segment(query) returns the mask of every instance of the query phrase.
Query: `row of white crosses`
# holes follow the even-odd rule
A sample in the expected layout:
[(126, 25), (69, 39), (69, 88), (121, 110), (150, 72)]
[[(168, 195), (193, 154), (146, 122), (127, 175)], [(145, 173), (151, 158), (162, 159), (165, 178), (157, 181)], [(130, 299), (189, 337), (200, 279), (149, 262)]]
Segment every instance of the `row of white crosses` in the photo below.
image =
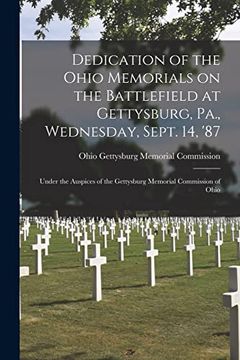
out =
[[(239, 311), (240, 301), (240, 267), (234, 266), (229, 268), (229, 293), (223, 294), (224, 305), (230, 309), (230, 360), (240, 360), (240, 315)], [(93, 278), (93, 299), (99, 302), (102, 298), (101, 271), (101, 265), (105, 265), (107, 261), (106, 257), (100, 255), (100, 244), (93, 244), (93, 257), (86, 259), (87, 265), (94, 267)], [(155, 286), (155, 257), (158, 256), (158, 250), (154, 248), (154, 236), (148, 226), (147, 231), (147, 250), (145, 251), (145, 255), (148, 259), (148, 284), (151, 286)], [(33, 245), (33, 249), (37, 251), (37, 272), (42, 274), (41, 258), (40, 254), (49, 246), (49, 228), (47, 227), (43, 235), (37, 234), (37, 243)], [(188, 243), (185, 247), (188, 254), (188, 273), (191, 277), (193, 274), (193, 266), (192, 253), (195, 249), (194, 238), (194, 231), (189, 228)], [(222, 245), (222, 238), (220, 228), (218, 226), (217, 239), (215, 242), (216, 250), (216, 262), (218, 266), (221, 266), (220, 246)], [(118, 238), (119, 246), (119, 258), (122, 262), (124, 259), (124, 244), (127, 240), (122, 229)], [(23, 265), (20, 269), (20, 278), (27, 276), (29, 276), (29, 267)], [(92, 241), (87, 240), (87, 236), (85, 231), (83, 247), (89, 245)], [(174, 240), (176, 236), (175, 229), (172, 230)], [(21, 318), (21, 301), (20, 303), (20, 320)], [(239, 228), (238, 230), (238, 240), (240, 237)], [(43, 238), (46, 240), (43, 244), (41, 240)], [(240, 240), (238, 242), (239, 245)]]
[[(167, 228), (170, 223), (172, 230), (171, 229), (172, 240), (172, 249), (175, 253), (176, 249), (176, 239), (179, 240), (179, 230), (182, 222), (184, 229), (186, 233), (189, 223), (187, 227), (187, 220), (165, 220), (156, 219), (152, 220), (154, 232), (158, 230), (158, 225), (162, 224), (161, 228), (163, 236), (163, 241), (165, 241), (165, 236), (167, 232)], [(138, 230), (141, 222), (141, 230), (144, 237), (146, 229), (149, 228), (150, 219), (146, 220), (144, 225), (144, 221), (123, 219), (120, 223), (125, 232), (127, 236), (127, 245), (129, 245), (129, 242), (131, 230), (136, 225)], [(70, 231), (71, 235), (71, 243), (74, 243), (74, 236), (77, 231), (76, 228), (79, 227), (78, 223), (76, 224), (69, 219), (60, 221), (61, 220), (57, 220), (56, 225), (57, 229), (61, 224), (61, 233), (63, 234), (64, 227), (66, 232), (67, 239)], [(92, 241), (95, 242), (95, 231), (96, 226), (92, 218), (87, 226), (86, 222), (85, 218), (80, 225), (81, 231), (85, 231), (88, 225), (92, 236)], [(104, 222), (103, 219), (100, 219), (99, 224), (99, 233), (104, 236), (104, 244), (107, 248), (107, 241), (108, 231)], [(111, 219), (107, 219), (108, 225), (111, 232), (111, 238), (112, 240), (115, 233), (115, 228), (116, 224)], [(211, 230), (212, 225), (209, 221), (206, 225), (207, 227), (206, 231), (208, 234), (208, 245), (210, 245), (210, 237), (212, 229)], [(223, 226), (221, 226), (217, 223), (218, 229), (223, 231)], [(202, 223), (200, 220), (198, 224), (202, 230)], [(54, 226), (54, 222), (52, 219), (51, 222), (52, 226)], [(221, 231), (220, 233), (221, 235), (220, 240), (223, 240)], [(79, 236), (78, 239), (79, 242)]]
[[(105, 262), (105, 258), (101, 260), (100, 251), (100, 244), (95, 244), (98, 246), (94, 248), (94, 255), (90, 262), (88, 256), (88, 246), (92, 243), (88, 239), (87, 232), (84, 230), (84, 237), (80, 244), (83, 248), (83, 266), (95, 266), (94, 275), (93, 297), (98, 302), (101, 297), (101, 290), (98, 285), (101, 284), (101, 267)], [(147, 222), (145, 231), (147, 234), (147, 250), (145, 251), (145, 255), (148, 259), (148, 284), (151, 286), (155, 286), (155, 258), (158, 254), (158, 250), (154, 248), (154, 237), (152, 234), (150, 226), (150, 222)], [(48, 255), (48, 249), (50, 236), (49, 221), (45, 226), (44, 231), (44, 235), (37, 234), (37, 243), (32, 246), (32, 249), (36, 251), (36, 270), (37, 274), (42, 274), (42, 251), (45, 250), (45, 255)], [(189, 231), (189, 239), (188, 243), (185, 247), (188, 255), (188, 261), (187, 272), (191, 277), (193, 274), (193, 258), (192, 254), (195, 249), (194, 238), (195, 232), (191, 223), (188, 227)], [(131, 231), (129, 221), (122, 221), (121, 225), (124, 231), (120, 229), (120, 236), (118, 237), (119, 247), (119, 260), (124, 261), (124, 244), (127, 240)], [(222, 243), (218, 232), (218, 237), (215, 243), (216, 249), (216, 262), (219, 267), (221, 265), (220, 247)], [(109, 235), (103, 220), (101, 220), (100, 232), (105, 238), (104, 242), (106, 245), (106, 236)], [(176, 238), (178, 238), (177, 232), (173, 225), (171, 235), (173, 242), (173, 251), (175, 248)], [(76, 223), (77, 232), (75, 234), (79, 240), (81, 233), (79, 233), (78, 223)], [(83, 229), (87, 229), (86, 221), (84, 221), (82, 225)], [(42, 229), (44, 226), (44, 221), (38, 225)], [(65, 225), (66, 229), (73, 228), (72, 225), (66, 227), (66, 223)], [(153, 228), (156, 230), (157, 226), (155, 221)], [(53, 227), (55, 222), (50, 222)], [(93, 229), (93, 223), (91, 223), (91, 229)], [(42, 239), (46, 239), (44, 243), (42, 243)], [(176, 224), (176, 228), (180, 228)], [(112, 226), (111, 221), (109, 226)]]
[(25, 218), (23, 222), (23, 225), (19, 227), (19, 246), (21, 249), (21, 243), (22, 237), (23, 235), (23, 240), (24, 242), (28, 240), (27, 239), (29, 235), (30, 230), (30, 226), (31, 226), (29, 218)]
[[(42, 244), (39, 238), (38, 243), (34, 248), (34, 250), (38, 250), (37, 257), (38, 261), (36, 263), (37, 273), (41, 273), (42, 266), (41, 257), (41, 250), (45, 248), (45, 255), (48, 255), (49, 238), (50, 238), (49, 232), (50, 232), (49, 228), (45, 228), (45, 232), (42, 236), (43, 240), (46, 237), (45, 246)], [(81, 242), (80, 239), (81, 234), (78, 230), (75, 234), (77, 238), (76, 248), (79, 253), (80, 249), (80, 244), (83, 248), (83, 266), (86, 267), (86, 260), (88, 257), (88, 246), (92, 243), (87, 237), (87, 233), (88, 232), (84, 231), (84, 237)], [(192, 266), (189, 264), (192, 264), (192, 251), (195, 250), (194, 239), (195, 232), (192, 225), (188, 227), (191, 237), (191, 243), (187, 244), (185, 248), (188, 254), (188, 274), (192, 274)], [(217, 239), (215, 242), (215, 250), (216, 266), (221, 267), (221, 255), (220, 248), (222, 245), (222, 241), (220, 237), (220, 233), (217, 231)], [(104, 248), (107, 248), (107, 235), (109, 234), (103, 220), (100, 221), (101, 225), (101, 234), (104, 238)], [(177, 231), (173, 225), (171, 234), (172, 242), (172, 251), (175, 252), (176, 250), (176, 240), (178, 237)], [(119, 258), (124, 260), (124, 245), (125, 238), (122, 233), (120, 236)], [(125, 232), (127, 245), (129, 244), (129, 235), (131, 231), (129, 224), (130, 223), (122, 221), (123, 227), (126, 226)], [(240, 235), (237, 242), (237, 254), (240, 258)], [(148, 232), (149, 228), (149, 222), (147, 222), (145, 232)], [(72, 225), (67, 224), (66, 229), (73, 229)], [(83, 228), (86, 229), (86, 225), (84, 220)], [(154, 225), (156, 226), (156, 222)], [(179, 228), (179, 226), (175, 226)]]

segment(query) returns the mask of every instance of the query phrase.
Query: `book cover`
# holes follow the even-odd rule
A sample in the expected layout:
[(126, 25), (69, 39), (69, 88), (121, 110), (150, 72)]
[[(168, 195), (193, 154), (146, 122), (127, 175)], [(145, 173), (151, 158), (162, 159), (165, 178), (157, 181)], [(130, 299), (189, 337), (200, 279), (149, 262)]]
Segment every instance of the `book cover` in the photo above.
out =
[(20, 359), (25, 360), (114, 360), (127, 359), (150, 360), (207, 360), (240, 359), (239, 328), (240, 231), (239, 164), (239, 16), (240, 6), (238, 1), (147, 1), (30, 1), (21, 1), (20, 52), (20, 207), (19, 236), (20, 258), (20, 295), (19, 304), (20, 326)]

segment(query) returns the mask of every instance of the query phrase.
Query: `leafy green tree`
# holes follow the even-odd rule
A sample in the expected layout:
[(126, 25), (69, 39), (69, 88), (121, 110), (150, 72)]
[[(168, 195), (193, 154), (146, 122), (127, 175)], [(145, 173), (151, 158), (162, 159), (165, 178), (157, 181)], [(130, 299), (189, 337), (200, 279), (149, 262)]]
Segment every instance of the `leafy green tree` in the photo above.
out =
[(66, 178), (64, 179), (91, 177), (94, 171), (87, 162), (81, 163), (78, 159), (78, 153), (87, 150), (87, 146), (84, 140), (47, 136), (45, 129), (45, 125), (52, 126), (67, 126), (56, 114), (45, 108), (39, 108), (32, 111), (31, 114), (23, 119), (21, 129), (21, 190), (24, 198), (34, 202), (38, 202), (44, 206), (49, 206), (53, 208), (58, 208), (66, 205), (70, 198), (70, 194), (75, 195), (76, 190), (76, 186), (65, 186), (58, 183), (49, 185), (40, 183), (40, 179), (57, 179)]
[[(95, 16), (99, 16), (102, 21), (104, 28), (102, 38), (108, 40), (132, 40), (136, 39), (141, 40), (186, 39), (207, 40), (216, 38), (221, 31), (228, 25), (234, 24), (240, 17), (240, 0), (175, 0), (180, 16), (182, 17), (168, 21), (164, 20), (170, 6), (175, 2), (173, 0), (80, 0), (53, 0), (48, 4), (43, 6), (37, 19), (38, 28), (35, 33), (38, 39), (45, 38), (48, 25), (53, 19), (56, 14), (60, 20), (70, 19), (72, 26), (71, 30), (73, 39), (79, 39), (80, 30), (87, 26), (91, 17)], [(29, 3), (34, 7), (41, 3), (41, 0), (20, 0), (21, 10), (25, 3)]]

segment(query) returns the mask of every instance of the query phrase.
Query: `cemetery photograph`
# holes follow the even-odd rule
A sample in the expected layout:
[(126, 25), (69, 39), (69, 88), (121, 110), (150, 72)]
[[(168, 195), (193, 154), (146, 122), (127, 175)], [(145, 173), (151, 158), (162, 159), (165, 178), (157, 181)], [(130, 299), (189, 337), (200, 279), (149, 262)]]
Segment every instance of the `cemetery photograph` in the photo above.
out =
[(20, 341), (20, 359), (120, 359), (230, 359), (230, 340), (233, 355), (231, 359), (239, 359), (239, 340), (238, 336), (239, 320), (238, 310), (239, 300), (240, 218), (187, 218), (149, 217), (95, 219), (91, 218), (37, 218), (22, 217), (20, 225)]
[(164, 1), (20, 0), (20, 112), (19, 137), (20, 141), (19, 234), (16, 244), (19, 259), (19, 359), (27, 360), (240, 360), (240, 203), (239, 118), (240, 76), (239, 69), (240, 0), (199, 1), (170, 0)]

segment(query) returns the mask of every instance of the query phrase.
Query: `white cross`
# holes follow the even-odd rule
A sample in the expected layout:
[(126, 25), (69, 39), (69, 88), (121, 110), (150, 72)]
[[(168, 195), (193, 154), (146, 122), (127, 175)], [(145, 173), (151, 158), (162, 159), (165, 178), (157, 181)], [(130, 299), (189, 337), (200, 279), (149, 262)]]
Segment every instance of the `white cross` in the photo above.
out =
[(23, 240), (26, 241), (27, 239), (27, 235), (28, 227), (26, 223), (25, 222), (22, 228), (23, 232)]
[(234, 224), (232, 224), (231, 228), (232, 238), (233, 243), (235, 239), (235, 228)]
[(94, 267), (93, 280), (93, 300), (97, 301), (101, 301), (102, 299), (102, 292), (101, 273), (101, 266), (107, 263), (107, 259), (105, 256), (101, 256), (100, 251), (100, 245), (99, 243), (95, 243), (94, 245), (93, 243), (93, 257), (87, 259), (87, 264), (88, 266), (92, 266)]
[(155, 274), (155, 256), (158, 256), (159, 251), (156, 249), (154, 249), (154, 237), (153, 235), (149, 235), (147, 239), (147, 250), (143, 252), (148, 259), (148, 285), (153, 287), (156, 283)]
[(175, 231), (175, 229), (173, 226), (171, 234), (172, 242), (172, 251), (175, 252), (176, 252), (176, 237), (177, 235)]
[(240, 266), (229, 266), (229, 292), (223, 294), (223, 301), (224, 305), (230, 309), (230, 360), (240, 360), (240, 314), (239, 310), (240, 302)]
[(131, 245), (130, 244), (130, 235), (131, 231), (128, 225), (127, 226), (127, 227), (125, 231), (125, 233), (127, 236), (127, 246)]
[(99, 235), (101, 235), (103, 226), (103, 223), (101, 222), (100, 221), (98, 225)]
[(177, 240), (179, 240), (179, 234), (180, 226), (178, 222), (176, 226), (177, 236)]
[(194, 226), (192, 226), (192, 228), (190, 232), (191, 238), (191, 242), (194, 243), (195, 243), (195, 235), (196, 233), (194, 229)]
[(211, 235), (211, 229), (208, 225), (207, 231), (206, 229), (207, 237), (207, 245), (210, 246), (211, 244), (211, 239), (210, 241)]
[(216, 266), (220, 268), (221, 266), (221, 247), (223, 243), (223, 242), (224, 241), (220, 240), (220, 235), (218, 231), (217, 234), (217, 240), (213, 243), (215, 243), (215, 256)]
[(81, 244), (80, 245), (81, 241), (80, 238), (82, 235), (82, 233), (78, 230), (79, 231), (75, 232), (76, 244), (76, 252), (80, 252), (81, 248), (80, 246)]
[(45, 250), (46, 246), (46, 244), (41, 242), (42, 235), (38, 234), (36, 236), (37, 243), (32, 245), (32, 250), (36, 251), (36, 272), (38, 275), (42, 274), (42, 250)]
[(65, 226), (66, 234), (66, 238), (69, 238), (69, 229), (70, 227), (68, 221), (67, 224)]
[(116, 226), (113, 222), (110, 226), (111, 236), (111, 240), (115, 239), (114, 238), (115, 230), (115, 226)]
[(69, 230), (71, 234), (71, 244), (74, 244), (74, 239), (75, 227), (73, 223), (72, 222)]
[(221, 224), (220, 231), (221, 236), (220, 237), (221, 241), (223, 241), (223, 237), (224, 229), (222, 226)]
[(84, 241), (83, 239), (80, 243), (82, 247), (83, 246), (82, 256), (83, 266), (83, 267), (87, 267), (87, 263), (86, 261), (88, 257), (88, 245), (92, 244), (91, 243), (91, 241), (87, 239), (86, 232), (84, 234)]
[(54, 231), (55, 222), (53, 218), (51, 221), (52, 228)]
[(92, 224), (92, 241), (95, 242), (95, 237), (96, 225), (94, 224)]
[(187, 273), (189, 276), (193, 276), (193, 252), (195, 249), (195, 245), (192, 240), (192, 236), (193, 235), (189, 234), (189, 242), (186, 246), (185, 244), (185, 249), (187, 253)]
[[(29, 267), (27, 266), (20, 266), (20, 272), (19, 274), (20, 278), (27, 276), (29, 276)], [(19, 285), (19, 317), (21, 321), (21, 289)]]
[(61, 231), (61, 235), (63, 235), (65, 223), (62, 221), (60, 225)]
[(164, 225), (163, 224), (161, 228), (162, 234), (162, 241), (165, 242), (165, 235), (166, 229)]
[(106, 226), (104, 226), (104, 231), (103, 229), (102, 234), (104, 237), (104, 248), (107, 248), (108, 244), (107, 243), (107, 236), (109, 233), (107, 230)]
[(142, 222), (140, 226), (141, 228), (141, 235), (143, 238), (144, 234), (144, 230), (145, 226)]
[(45, 256), (48, 256), (48, 248), (50, 244), (50, 239), (51, 237), (50, 230), (49, 228), (45, 228), (44, 231), (44, 235), (42, 235), (42, 239), (46, 240), (45, 241), (45, 246), (46, 244), (45, 251)]
[(120, 230), (120, 237), (118, 237), (119, 249), (119, 259), (120, 261), (124, 261), (124, 242), (126, 242), (126, 237), (123, 236), (123, 230)]
[(240, 260), (240, 232), (239, 230), (239, 234), (237, 238), (236, 238), (237, 252), (237, 259)]
[(56, 224), (56, 229), (57, 233), (59, 230), (59, 226), (60, 222), (59, 219), (57, 219)]
[(136, 223), (137, 233), (139, 233), (139, 225), (140, 225), (138, 220)]
[(21, 229), (19, 232), (19, 248), (21, 248), (21, 236), (23, 233), (23, 232)]

